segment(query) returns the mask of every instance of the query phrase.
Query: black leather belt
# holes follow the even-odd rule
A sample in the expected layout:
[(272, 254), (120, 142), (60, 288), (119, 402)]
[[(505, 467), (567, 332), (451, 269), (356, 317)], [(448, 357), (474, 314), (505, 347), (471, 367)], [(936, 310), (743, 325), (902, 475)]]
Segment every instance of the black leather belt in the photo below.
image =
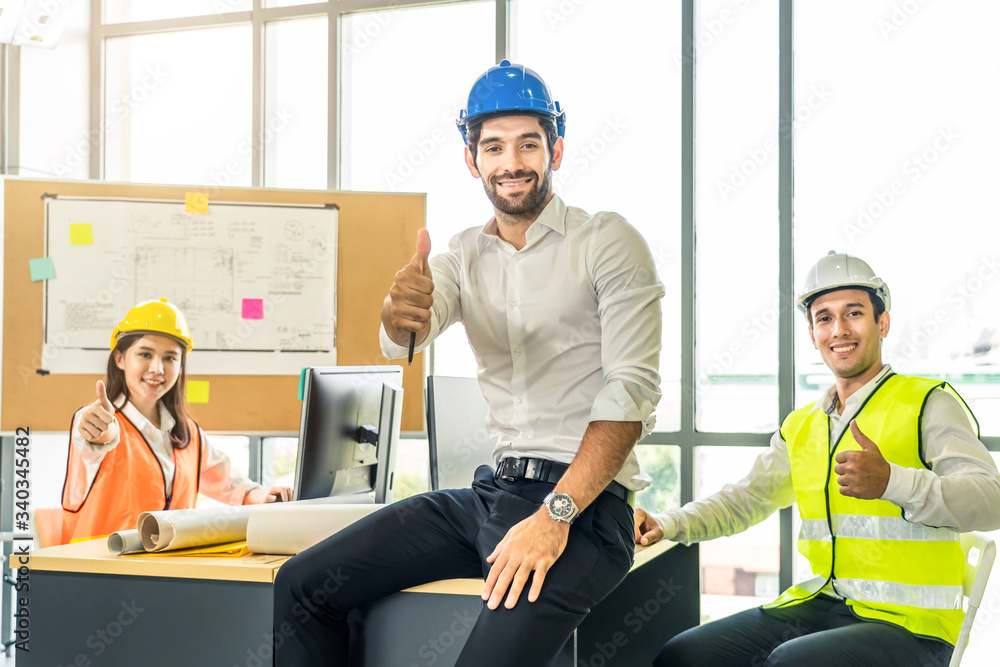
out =
[[(545, 459), (510, 457), (502, 460), (495, 473), (496, 478), (508, 481), (514, 481), (525, 480), (557, 483), (569, 467), (568, 465)], [(624, 501), (631, 506), (634, 506), (634, 492), (630, 491), (616, 481), (612, 481), (605, 489), (603, 493), (608, 493)]]

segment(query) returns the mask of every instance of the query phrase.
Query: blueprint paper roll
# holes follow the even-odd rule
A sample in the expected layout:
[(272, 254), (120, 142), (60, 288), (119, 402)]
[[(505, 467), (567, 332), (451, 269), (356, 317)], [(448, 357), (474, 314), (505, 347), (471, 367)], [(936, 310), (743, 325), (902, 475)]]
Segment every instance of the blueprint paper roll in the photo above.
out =
[(386, 505), (378, 504), (345, 505), (340, 504), (293, 506), (293, 505), (274, 507), (251, 515), (246, 535), (249, 552), (286, 555), (297, 554)]
[(137, 529), (144, 549), (151, 552), (241, 541), (247, 539), (247, 528), (250, 517), (257, 513), (280, 512), (298, 507), (333, 506), (360, 506), (375, 507), (370, 496), (363, 495), (341, 496), (289, 502), (158, 511), (141, 513), (137, 520)]
[(108, 547), (110, 552), (115, 555), (119, 555), (146, 551), (145, 550), (138, 530), (128, 530), (126, 531), (120, 531), (110, 534), (108, 538)]

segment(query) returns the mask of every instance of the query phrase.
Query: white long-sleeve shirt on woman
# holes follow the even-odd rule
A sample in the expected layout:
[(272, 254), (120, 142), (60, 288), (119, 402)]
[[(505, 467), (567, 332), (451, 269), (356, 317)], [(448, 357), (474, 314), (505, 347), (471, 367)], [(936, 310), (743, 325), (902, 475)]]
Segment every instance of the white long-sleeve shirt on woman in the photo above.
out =
[[(881, 498), (900, 506), (905, 520), (930, 526), (951, 528), (960, 532), (994, 530), (1000, 528), (1000, 474), (990, 454), (973, 431), (962, 405), (949, 393), (935, 389), (927, 401), (922, 420), (923, 457), (931, 469), (907, 468), (891, 463), (889, 482)], [(735, 484), (727, 484), (718, 493), (656, 515), (663, 525), (665, 538), (687, 544), (738, 533), (762, 521), (774, 512), (795, 502), (787, 446), (778, 431), (772, 436), (770, 445), (755, 461), (748, 475)], [(830, 417), (831, 443), (836, 443), (866, 400), (892, 369), (886, 364), (878, 375), (844, 401), (844, 412), (838, 415), (836, 390), (833, 386), (812, 409), (825, 411)]]
[[(247, 493), (261, 486), (239, 475), (233, 475), (229, 457), (211, 445), (202, 431), (199, 492), (210, 498), (229, 505), (242, 505)], [(120, 396), (113, 402), (139, 431), (149, 444), (163, 470), (166, 491), (168, 495), (172, 492), (175, 468), (170, 433), (176, 423), (174, 418), (161, 402), (157, 403), (160, 419), (160, 428), (156, 427), (129, 402), (124, 402), (124, 396)], [(116, 418), (111, 427), (116, 431), (112, 440), (104, 444), (95, 444), (85, 439), (79, 429), (80, 409), (74, 417), (71, 429), (72, 440), (86, 467), (86, 486), (81, 488), (72, 486), (68, 489), (70, 502), (74, 504), (82, 503), (89, 491), (106, 454), (120, 443), (120, 432)]]

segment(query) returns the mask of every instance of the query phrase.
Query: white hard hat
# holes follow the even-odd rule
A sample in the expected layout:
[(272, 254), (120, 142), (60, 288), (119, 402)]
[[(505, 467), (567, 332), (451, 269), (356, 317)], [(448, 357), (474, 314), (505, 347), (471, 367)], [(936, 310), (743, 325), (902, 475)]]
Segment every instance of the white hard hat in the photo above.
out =
[(882, 300), (886, 311), (890, 310), (890, 295), (888, 285), (875, 274), (869, 264), (857, 257), (831, 250), (827, 255), (823, 257), (808, 271), (802, 290), (796, 300), (796, 304), (799, 310), (808, 317), (808, 306), (818, 294), (836, 289), (853, 288), (869, 289)]

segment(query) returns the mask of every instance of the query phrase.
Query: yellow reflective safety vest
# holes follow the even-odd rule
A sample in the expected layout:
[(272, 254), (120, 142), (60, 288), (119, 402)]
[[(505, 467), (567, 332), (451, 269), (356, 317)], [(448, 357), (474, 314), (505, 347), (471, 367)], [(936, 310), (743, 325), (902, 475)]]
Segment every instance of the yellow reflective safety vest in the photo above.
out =
[[(940, 639), (955, 645), (964, 616), (963, 605), (964, 556), (957, 531), (906, 521), (899, 506), (884, 500), (861, 500), (842, 495), (833, 469), (839, 452), (862, 449), (847, 427), (836, 444), (831, 442), (829, 416), (811, 405), (790, 413), (782, 423), (781, 434), (787, 445), (793, 484), (802, 521), (797, 549), (809, 560), (814, 577), (793, 585), (764, 609), (793, 605), (814, 597), (829, 583), (859, 617), (898, 625), (917, 635)], [(904, 467), (930, 468), (922, 458), (921, 419), (929, 394), (938, 389), (952, 393), (964, 407), (976, 434), (979, 426), (968, 407), (949, 384), (940, 381), (892, 374), (883, 380), (854, 417), (862, 433), (875, 442), (886, 460)]]

